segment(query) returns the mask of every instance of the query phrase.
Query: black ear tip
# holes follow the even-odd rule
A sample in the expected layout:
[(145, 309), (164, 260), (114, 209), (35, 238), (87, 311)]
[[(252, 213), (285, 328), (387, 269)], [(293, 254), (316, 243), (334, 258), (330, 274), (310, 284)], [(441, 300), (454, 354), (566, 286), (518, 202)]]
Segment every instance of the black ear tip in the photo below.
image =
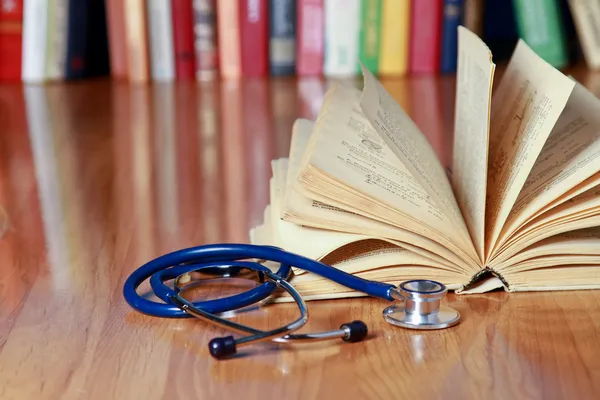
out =
[(209, 343), (208, 347), (211, 355), (215, 358), (220, 359), (224, 358), (236, 353), (236, 345), (233, 336), (225, 336), (227, 337), (216, 338), (212, 339)]
[(362, 341), (368, 334), (368, 329), (367, 325), (363, 322), (359, 320), (357, 320), (341, 325), (341, 329), (347, 328), (349, 332), (343, 339), (348, 342), (355, 342)]

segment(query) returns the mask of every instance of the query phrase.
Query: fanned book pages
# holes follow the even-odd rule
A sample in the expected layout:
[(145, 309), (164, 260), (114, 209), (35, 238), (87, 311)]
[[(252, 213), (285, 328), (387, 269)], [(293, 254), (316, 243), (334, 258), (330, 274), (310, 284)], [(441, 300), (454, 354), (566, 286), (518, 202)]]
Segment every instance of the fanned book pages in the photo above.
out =
[[(365, 67), (363, 90), (337, 82), (327, 92), (316, 121), (300, 119), (294, 123), (289, 157), (272, 161), (270, 203), (265, 210), (263, 224), (250, 230), (251, 243), (274, 245), (362, 277), (395, 284), (414, 278), (437, 279), (458, 292), (471, 293), (503, 288), (508, 291), (556, 290), (600, 288), (600, 100), (579, 83), (561, 73), (533, 52), (522, 40), (518, 43), (499, 84), (492, 90), (495, 67), (488, 46), (469, 30), (459, 26), (453, 159), (449, 175), (424, 135), (383, 86)], [(362, 295), (311, 273), (295, 270), (291, 281), (308, 300)]]

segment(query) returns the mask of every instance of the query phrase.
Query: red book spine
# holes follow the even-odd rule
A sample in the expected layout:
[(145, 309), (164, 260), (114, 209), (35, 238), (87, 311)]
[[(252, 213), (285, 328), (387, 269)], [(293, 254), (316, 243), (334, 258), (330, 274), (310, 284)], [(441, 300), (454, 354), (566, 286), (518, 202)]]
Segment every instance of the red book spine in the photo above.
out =
[(413, 0), (411, 6), (411, 22), (410, 57), (410, 71), (414, 73), (434, 73), (439, 71), (440, 57), (441, 47), (440, 49), (442, 16), (442, 0)]
[(323, 19), (324, 15), (323, 6), (323, 0), (298, 0), (297, 5), (297, 30), (297, 75), (321, 75), (323, 62), (324, 24)]
[(173, 41), (175, 57), (176, 80), (191, 80), (195, 79), (195, 60), (194, 37), (193, 27), (194, 23), (194, 17), (192, 4), (192, 0), (172, 0)]
[(23, 1), (24, 0), (0, 0), (0, 81), (21, 81), (22, 40)]
[(242, 76), (266, 76), (268, 73), (268, 45), (269, 41), (267, 5), (267, 0), (239, 0), (240, 34), (241, 32), (241, 50), (242, 72)]

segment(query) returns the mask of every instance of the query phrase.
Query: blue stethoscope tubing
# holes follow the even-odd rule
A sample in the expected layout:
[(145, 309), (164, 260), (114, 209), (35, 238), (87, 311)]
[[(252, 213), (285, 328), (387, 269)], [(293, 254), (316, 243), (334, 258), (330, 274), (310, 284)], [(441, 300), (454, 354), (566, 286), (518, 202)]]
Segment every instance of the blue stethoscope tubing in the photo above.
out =
[[(276, 274), (285, 280), (292, 266), (321, 276), (349, 288), (366, 294), (370, 296), (393, 301), (391, 291), (396, 286), (389, 284), (363, 279), (317, 261), (270, 246), (242, 244), (208, 244), (179, 250), (163, 255), (148, 262), (137, 269), (128, 277), (123, 286), (123, 295), (127, 303), (134, 309), (147, 315), (166, 318), (186, 318), (191, 316), (173, 303), (170, 299), (176, 294), (175, 290), (166, 285), (165, 281), (173, 279), (183, 273), (205, 268), (234, 267), (243, 267), (260, 271), (264, 270), (265, 266), (257, 262), (239, 261), (250, 259), (269, 260), (280, 264)], [(275, 292), (277, 286), (274, 282), (268, 281), (245, 292), (224, 298), (193, 303), (194, 306), (207, 312), (215, 314), (238, 309), (254, 304), (267, 298)], [(137, 293), (137, 288), (149, 278), (153, 292), (165, 303), (148, 300)]]

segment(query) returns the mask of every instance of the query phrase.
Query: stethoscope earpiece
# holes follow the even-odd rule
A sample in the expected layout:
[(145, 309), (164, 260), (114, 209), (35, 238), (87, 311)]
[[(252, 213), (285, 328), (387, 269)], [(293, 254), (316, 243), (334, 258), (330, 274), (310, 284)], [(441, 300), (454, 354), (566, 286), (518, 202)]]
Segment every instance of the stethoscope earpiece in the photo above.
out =
[(228, 336), (224, 337), (214, 338), (208, 344), (209, 351), (212, 356), (217, 359), (222, 359), (230, 356), (236, 353), (237, 351), (235, 340), (233, 336)]
[(340, 326), (340, 329), (344, 329), (346, 331), (346, 335), (341, 338), (347, 342), (358, 342), (363, 340), (368, 334), (368, 328), (364, 321), (356, 320), (349, 323), (344, 324)]

